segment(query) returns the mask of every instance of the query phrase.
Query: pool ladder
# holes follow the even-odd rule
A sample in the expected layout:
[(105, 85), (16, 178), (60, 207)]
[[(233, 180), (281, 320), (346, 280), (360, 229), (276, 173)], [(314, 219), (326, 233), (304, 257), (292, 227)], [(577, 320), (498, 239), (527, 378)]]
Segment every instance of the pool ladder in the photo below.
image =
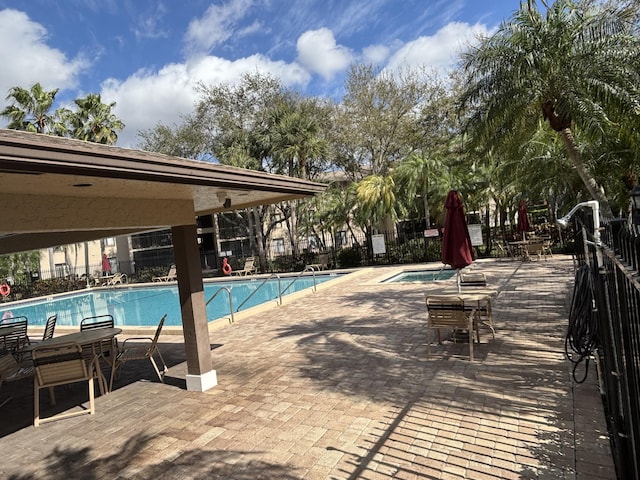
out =
[[(300, 272), (296, 276), (286, 287), (283, 291), (282, 286), (282, 279), (279, 274), (273, 274), (263, 280), (259, 286), (244, 300), (240, 304), (235, 311), (238, 312), (241, 308), (250, 299), (271, 279), (276, 278), (278, 285), (278, 299), (277, 304), (282, 305), (283, 301), (282, 297), (293, 284), (305, 273), (311, 271), (313, 279), (313, 291), (317, 292), (317, 286), (315, 274), (316, 270), (313, 266), (307, 266)], [(229, 301), (230, 317), (230, 323), (234, 323), (234, 312), (232, 296), (230, 287), (221, 287), (207, 300), (206, 305), (208, 305), (223, 291), (227, 292)]]

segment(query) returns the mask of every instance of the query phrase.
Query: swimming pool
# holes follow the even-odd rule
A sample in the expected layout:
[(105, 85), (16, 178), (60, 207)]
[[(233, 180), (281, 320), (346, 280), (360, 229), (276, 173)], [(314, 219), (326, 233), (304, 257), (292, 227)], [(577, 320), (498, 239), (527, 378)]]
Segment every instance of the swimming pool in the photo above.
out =
[[(166, 326), (182, 326), (177, 285), (157, 285), (131, 286), (105, 289), (101, 288), (78, 291), (68, 294), (45, 297), (24, 302), (6, 304), (0, 305), (0, 319), (12, 316), (27, 316), (30, 326), (43, 326), (49, 316), (57, 314), (57, 326), (78, 326), (81, 318), (109, 314), (113, 316), (116, 326), (156, 326), (161, 317), (167, 312)], [(205, 300), (206, 302), (222, 288), (227, 288), (231, 291), (234, 313), (278, 299), (278, 278), (269, 279), (260, 287), (265, 278), (256, 278), (221, 282), (204, 282)], [(209, 321), (230, 315), (229, 295), (223, 290), (207, 306), (206, 310)], [(313, 275), (296, 277), (281, 277), (280, 284), (284, 296), (313, 286)], [(340, 274), (315, 274), (315, 283), (319, 284), (337, 278)], [(249, 301), (244, 301), (254, 292)]]
[(425, 282), (429, 282), (437, 280), (446, 280), (455, 275), (456, 271), (448, 268), (441, 269), (434, 269), (412, 270), (404, 271), (382, 281), (381, 283), (404, 283)]

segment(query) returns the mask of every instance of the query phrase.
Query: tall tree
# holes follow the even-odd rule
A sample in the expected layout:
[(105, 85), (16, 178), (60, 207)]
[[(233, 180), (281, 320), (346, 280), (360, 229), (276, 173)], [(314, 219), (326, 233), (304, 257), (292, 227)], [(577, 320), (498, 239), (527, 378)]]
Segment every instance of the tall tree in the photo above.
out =
[[(224, 164), (264, 171), (273, 171), (274, 163), (273, 158), (262, 140), (269, 111), (272, 106), (280, 104), (288, 94), (277, 79), (263, 74), (245, 74), (237, 85), (224, 84), (210, 85), (199, 84), (199, 91), (201, 96), (194, 113), (186, 122), (194, 129), (200, 132), (199, 137), (203, 139), (207, 153)], [(258, 251), (261, 268), (266, 269), (265, 237), (263, 233), (267, 209), (254, 207), (249, 215), (236, 214), (235, 218), (237, 225), (246, 228), (252, 249)]]
[(509, 142), (524, 143), (535, 134), (543, 120), (560, 136), (568, 155), (591, 197), (599, 201), (604, 215), (611, 216), (611, 209), (605, 192), (590, 170), (593, 161), (585, 162), (581, 146), (576, 142), (575, 129), (583, 130), (592, 143), (598, 142), (613, 124), (623, 125), (627, 120), (637, 125), (640, 112), (640, 70), (639, 66), (640, 46), (637, 29), (640, 4), (634, 1), (617, 2), (558, 0), (549, 7), (545, 1), (546, 15), (539, 11), (535, 1), (522, 2), (519, 10), (491, 37), (482, 39), (478, 46), (469, 49), (463, 56), (463, 67), (467, 77), (467, 86), (462, 98), (462, 104), (474, 109), (467, 126), (473, 142), (486, 145)]
[(373, 67), (364, 65), (353, 65), (349, 73), (345, 85), (346, 93), (340, 106), (335, 109), (335, 124), (331, 138), (332, 145), (335, 150), (333, 155), (339, 165), (353, 180), (358, 181), (371, 174), (378, 175), (389, 175), (394, 163), (405, 158), (416, 148), (415, 139), (416, 124), (419, 120), (418, 111), (430, 92), (427, 75), (417, 71), (382, 72), (376, 71)]
[(43, 133), (64, 136), (67, 132), (65, 117), (66, 111), (62, 109), (56, 110), (53, 114), (51, 111), (58, 89), (45, 91), (39, 83), (35, 83), (29, 90), (19, 87), (11, 87), (6, 99), (12, 101), (0, 114), (9, 120), (8, 128), (36, 133)]
[[(274, 165), (280, 165), (279, 169), (290, 176), (307, 179), (309, 175), (309, 166), (312, 166), (311, 171), (318, 170), (312, 167), (320, 163), (319, 159), (323, 158), (327, 149), (326, 140), (321, 136), (319, 126), (313, 113), (320, 110), (313, 99), (302, 99), (297, 96), (291, 95), (281, 100), (267, 110), (265, 128), (260, 138), (265, 152), (271, 157)], [(298, 255), (298, 218), (297, 211), (302, 201), (294, 200), (289, 202), (287, 225), (293, 255)]]
[(117, 104), (114, 102), (107, 104), (102, 103), (100, 95), (91, 93), (81, 98), (74, 100), (77, 110), (70, 117), (73, 138), (103, 144), (112, 145), (116, 143), (118, 138), (118, 132), (124, 128), (124, 123), (113, 114), (111, 110)]

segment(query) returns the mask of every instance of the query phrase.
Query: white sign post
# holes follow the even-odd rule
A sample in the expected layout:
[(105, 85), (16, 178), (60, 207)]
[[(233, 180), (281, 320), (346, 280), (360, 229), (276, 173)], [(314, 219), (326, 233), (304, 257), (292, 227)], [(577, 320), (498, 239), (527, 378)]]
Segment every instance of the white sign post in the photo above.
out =
[(385, 244), (384, 235), (383, 234), (380, 234), (376, 235), (372, 235), (372, 242), (373, 254), (385, 254), (386, 252), (386, 248)]
[(478, 246), (483, 245), (482, 230), (482, 225), (478, 224), (468, 224), (468, 230), (472, 246)]

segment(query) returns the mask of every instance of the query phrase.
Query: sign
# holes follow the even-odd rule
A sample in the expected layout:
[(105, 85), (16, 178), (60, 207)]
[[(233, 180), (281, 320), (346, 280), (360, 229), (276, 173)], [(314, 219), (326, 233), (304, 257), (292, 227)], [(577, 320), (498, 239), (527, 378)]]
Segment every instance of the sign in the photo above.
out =
[(425, 238), (434, 237), (438, 237), (439, 235), (438, 229), (428, 229), (424, 230), (424, 236)]
[(468, 230), (472, 246), (478, 246), (483, 245), (482, 230), (482, 224), (468, 224)]
[(372, 242), (373, 254), (385, 254), (386, 252), (386, 248), (385, 244), (384, 235), (380, 234), (376, 235), (372, 235)]

